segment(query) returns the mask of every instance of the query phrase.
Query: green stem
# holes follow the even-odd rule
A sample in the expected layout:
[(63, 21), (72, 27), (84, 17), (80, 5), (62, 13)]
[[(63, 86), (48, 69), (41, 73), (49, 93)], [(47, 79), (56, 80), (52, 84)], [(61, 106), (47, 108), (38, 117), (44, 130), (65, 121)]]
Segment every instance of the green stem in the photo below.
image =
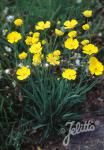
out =
[(17, 65), (18, 60), (17, 62), (18, 56), (18, 51), (17, 46), (18, 45), (14, 44), (14, 54), (15, 64), (16, 68), (18, 64)]

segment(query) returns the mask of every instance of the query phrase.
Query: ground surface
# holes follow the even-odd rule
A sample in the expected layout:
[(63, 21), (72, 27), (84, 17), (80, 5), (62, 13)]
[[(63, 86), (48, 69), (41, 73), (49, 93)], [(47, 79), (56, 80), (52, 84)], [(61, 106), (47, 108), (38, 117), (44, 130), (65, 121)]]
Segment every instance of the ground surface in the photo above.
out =
[[(102, 116), (99, 117), (95, 119), (92, 119), (92, 121), (94, 121), (96, 125), (96, 128), (94, 132), (84, 133), (78, 135), (73, 137), (72, 138), (68, 147), (64, 147), (62, 143), (63, 141), (63, 139), (58, 140), (57, 137), (56, 139), (55, 137), (53, 141), (47, 141), (43, 147), (42, 145), (42, 149), (43, 150), (104, 150), (104, 117), (100, 117)], [(37, 149), (35, 146), (33, 146), (32, 145), (31, 150), (37, 150)], [(41, 150), (41, 149), (38, 149), (38, 150)]]
[[(86, 112), (83, 119), (84, 121), (86, 120), (90, 120), (95, 123), (96, 128), (95, 131), (92, 132), (82, 133), (76, 136), (74, 136), (71, 138), (70, 145), (67, 147), (63, 147), (63, 144), (62, 144), (64, 137), (59, 139), (60, 138), (55, 137), (51, 140), (45, 141), (47, 142), (42, 145), (41, 144), (42, 149), (43, 150), (104, 150), (104, 82), (102, 82), (102, 84), (96, 86), (92, 91), (88, 93), (86, 101), (82, 108), (84, 108)], [(31, 148), (27, 148), (24, 150), (37, 150), (36, 146), (38, 145), (33, 145), (29, 147)], [(34, 143), (36, 142), (34, 138)], [(37, 149), (39, 150), (41, 150), (41, 149)]]

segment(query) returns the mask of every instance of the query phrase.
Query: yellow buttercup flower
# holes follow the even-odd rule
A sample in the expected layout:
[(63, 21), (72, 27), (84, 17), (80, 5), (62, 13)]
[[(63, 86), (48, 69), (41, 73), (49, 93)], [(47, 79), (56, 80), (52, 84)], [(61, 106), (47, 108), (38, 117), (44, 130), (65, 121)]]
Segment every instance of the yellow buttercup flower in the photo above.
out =
[(85, 10), (83, 13), (84, 16), (90, 18), (88, 17), (92, 17), (92, 12), (93, 14), (92, 10)]
[(75, 30), (71, 31), (68, 33), (69, 38), (70, 37), (71, 38), (75, 38), (77, 35), (77, 31), (73, 31)]
[(75, 28), (78, 23), (78, 21), (74, 19), (70, 20), (68, 20), (64, 22), (64, 25), (65, 29), (70, 29)]
[(33, 35), (32, 40), (32, 44), (37, 44), (35, 43), (39, 42), (39, 38), (38, 37), (34, 37)]
[(92, 56), (92, 58), (91, 56), (88, 62), (89, 64), (93, 64), (93, 65), (97, 63), (98, 61), (98, 59), (96, 57)]
[(98, 75), (96, 76), (101, 75), (102, 75), (104, 71), (104, 67), (102, 63), (95, 57), (91, 57), (89, 61), (89, 67), (88, 68), (91, 74), (94, 75)]
[(37, 44), (35, 43), (39, 42), (40, 34), (39, 32), (35, 32), (34, 34), (33, 32), (32, 40), (32, 44)]
[(85, 39), (81, 41), (81, 44), (84, 46), (88, 44), (89, 44), (90, 41), (86, 39)]
[(32, 45), (37, 43), (38, 41), (39, 43), (39, 38), (36, 38), (28, 36), (27, 37), (25, 41), (26, 45)]
[(39, 42), (40, 34), (39, 32), (34, 32), (36, 33), (32, 33), (32, 36), (27, 36), (25, 42), (27, 45), (31, 45), (36, 43)]
[(33, 44), (32, 41), (32, 37), (31, 36), (27, 36), (25, 41), (26, 45), (32, 45)]
[(22, 59), (20, 60), (25, 59), (27, 58), (27, 53), (25, 52), (23, 52), (19, 54), (19, 59)]
[(74, 50), (78, 48), (79, 47), (79, 43), (77, 39), (69, 38), (65, 41), (65, 44), (64, 42), (65, 48), (66, 48), (70, 50)]
[(16, 71), (17, 79), (19, 80), (23, 80), (29, 77), (27, 76), (30, 76), (30, 69), (25, 66), (23, 66)]
[(88, 44), (84, 46), (83, 46), (82, 50), (84, 51), (82, 52), (89, 55), (98, 53), (98, 47), (93, 44)]
[(30, 30), (29, 35), (33, 35), (33, 32), (31, 31)]
[(42, 46), (40, 42), (37, 43), (32, 45), (29, 49), (30, 52), (34, 54), (39, 53), (41, 53), (42, 49)]
[(34, 54), (33, 57), (32, 62), (33, 60), (32, 64), (35, 66), (36, 66), (40, 65), (43, 57), (44, 56), (40, 53), (36, 53), (38, 54)]
[(38, 32), (34, 32), (33, 35), (34, 38), (39, 38), (40, 37), (40, 33)]
[(59, 50), (54, 50), (53, 55), (56, 56), (56, 57), (61, 55), (61, 51)]
[(58, 29), (55, 29), (55, 34), (58, 36), (63, 36), (64, 34), (64, 32)]
[(14, 19), (14, 24), (17, 26), (21, 26), (23, 24), (23, 20), (19, 18), (15, 20)]
[(15, 43), (16, 43), (20, 40), (22, 39), (22, 35), (16, 31), (13, 31), (7, 35), (7, 41), (12, 44)]
[(39, 21), (35, 27), (36, 30), (43, 30), (47, 29), (51, 27), (51, 22), (49, 21), (43, 22), (45, 21), (40, 21), (40, 23)]
[(48, 61), (51, 65), (56, 66), (54, 65), (59, 65), (60, 63), (60, 57), (61, 53), (60, 50), (56, 50), (52, 53), (49, 53), (46, 58), (47, 59), (47, 63)]
[(89, 30), (90, 29), (90, 25), (88, 24), (84, 24), (82, 27), (83, 30)]
[(76, 70), (72, 69), (65, 69), (62, 74), (62, 77), (69, 80), (75, 80), (77, 75), (77, 74)]
[(56, 66), (54, 65), (59, 65), (60, 64), (59, 57), (55, 57), (54, 55), (50, 53), (50, 55), (49, 53), (46, 59), (47, 59), (47, 63), (48, 61), (51, 65)]

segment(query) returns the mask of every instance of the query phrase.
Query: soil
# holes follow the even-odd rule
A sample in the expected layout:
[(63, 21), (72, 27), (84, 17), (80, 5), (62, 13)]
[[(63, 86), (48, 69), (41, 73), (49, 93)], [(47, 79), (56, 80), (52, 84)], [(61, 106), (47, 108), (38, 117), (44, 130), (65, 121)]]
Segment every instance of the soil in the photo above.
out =
[[(68, 147), (64, 147), (62, 143), (63, 143), (63, 141), (64, 137), (55, 137), (46, 141), (41, 145), (33, 144), (32, 146), (26, 145), (25, 144), (24, 150), (104, 150), (104, 82), (103, 80), (102, 84), (97, 85), (94, 89), (87, 94), (87, 98), (85, 104), (83, 105), (83, 109), (84, 107), (86, 113), (85, 114), (83, 120), (83, 121), (88, 120), (90, 120), (95, 123), (96, 128), (95, 131), (91, 132), (82, 133), (78, 135), (72, 137), (70, 143)], [(34, 138), (34, 143), (36, 143), (35, 139)]]
[(95, 119), (92, 120), (95, 121), (96, 128), (95, 131), (86, 133), (82, 133), (78, 135), (72, 137), (70, 143), (68, 147), (64, 147), (62, 143), (64, 138), (57, 139), (57, 137), (53, 138), (55, 139), (51, 141), (52, 140), (47, 140), (44, 144), (40, 146), (41, 145), (35, 146), (37, 145), (33, 145), (28, 148), (25, 148), (25, 150), (31, 150), (29, 149), (34, 150), (104, 150), (104, 119), (103, 117), (99, 117)]

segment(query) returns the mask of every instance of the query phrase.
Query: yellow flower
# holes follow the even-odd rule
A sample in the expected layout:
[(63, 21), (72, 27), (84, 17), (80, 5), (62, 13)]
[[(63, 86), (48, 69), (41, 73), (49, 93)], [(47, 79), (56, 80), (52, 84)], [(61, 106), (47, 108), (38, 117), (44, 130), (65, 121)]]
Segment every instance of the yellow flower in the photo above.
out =
[(82, 51), (83, 49), (83, 53), (90, 55), (93, 54), (98, 53), (98, 47), (93, 44), (90, 44), (83, 46)]
[(39, 38), (31, 37), (32, 36), (27, 36), (25, 41), (26, 45), (32, 45), (37, 43), (38, 41), (39, 43)]
[(65, 42), (65, 44), (64, 42), (65, 48), (72, 50), (77, 49), (79, 47), (79, 43), (77, 39), (68, 38)]
[(37, 44), (35, 43), (39, 42), (39, 38), (38, 37), (34, 37), (33, 35), (32, 40), (32, 44)]
[(34, 38), (39, 38), (40, 37), (40, 33), (38, 32), (34, 32), (33, 35)]
[(98, 75), (102, 75), (104, 70), (104, 67), (100, 61), (95, 57), (91, 57), (89, 61), (89, 67), (88, 68), (91, 74), (94, 75), (94, 74), (98, 76)]
[(98, 61), (99, 60), (95, 57), (94, 56), (90, 57), (88, 64), (89, 62), (89, 64), (93, 64), (93, 65), (97, 63)]
[(29, 75), (30, 77), (30, 69), (25, 66), (23, 66), (16, 71), (17, 79), (19, 80), (23, 80), (26, 79)]
[(77, 75), (76, 76), (77, 72), (73, 69), (65, 69), (62, 74), (62, 77), (69, 80), (75, 80)]
[(70, 37), (71, 38), (75, 38), (77, 35), (77, 31), (73, 31), (75, 30), (71, 31), (68, 33), (69, 38)]
[(38, 42), (39, 42), (40, 34), (39, 32), (35, 32), (34, 34), (33, 32), (32, 43), (33, 44), (34, 44)]
[(21, 26), (23, 24), (23, 20), (19, 18), (15, 20), (14, 19), (14, 24), (17, 26)]
[(47, 43), (46, 40), (42, 40), (42, 45), (45, 45)]
[(83, 13), (84, 16), (90, 18), (88, 17), (92, 17), (92, 10), (85, 10)]
[(37, 43), (32, 45), (29, 49), (30, 52), (34, 54), (39, 53), (41, 53), (42, 49), (41, 43), (39, 42)]
[(53, 53), (49, 53), (46, 58), (47, 59), (47, 63), (48, 61), (51, 65), (56, 66), (54, 65), (59, 65), (60, 63), (60, 56), (61, 52), (59, 50), (55, 50)]
[(32, 41), (32, 37), (31, 36), (27, 36), (25, 42), (27, 45), (32, 45), (33, 44)]
[(40, 53), (36, 54), (34, 54), (33, 57), (32, 61), (33, 60), (32, 64), (35, 66), (36, 66), (40, 65), (43, 57), (44, 56)]
[(45, 21), (40, 21), (40, 23), (39, 21), (35, 27), (36, 30), (44, 30), (50, 28), (51, 24), (51, 22), (49, 21), (43, 22)]
[(55, 34), (58, 36), (63, 36), (64, 34), (64, 32), (58, 29), (55, 29)]
[(29, 35), (33, 35), (33, 32), (31, 31), (30, 30)]
[(90, 29), (90, 25), (88, 24), (84, 24), (82, 27), (83, 30), (89, 30)]
[(38, 32), (34, 32), (36, 33), (32, 33), (32, 36), (27, 36), (25, 42), (27, 45), (31, 45), (36, 43), (39, 42), (40, 33)]
[(74, 19), (70, 20), (68, 20), (64, 22), (65, 29), (71, 29), (75, 27), (76, 27), (76, 26), (78, 23), (78, 21)]
[(19, 59), (22, 59), (20, 60), (25, 59), (27, 58), (27, 53), (25, 52), (23, 52), (19, 54)]
[(88, 44), (89, 44), (90, 41), (86, 39), (82, 40), (81, 44), (84, 46)]
[(14, 31), (10, 33), (7, 35), (7, 41), (12, 44), (15, 43), (16, 43), (20, 40), (22, 39), (22, 35), (16, 31)]
[(54, 50), (53, 55), (56, 56), (56, 57), (61, 55), (61, 51), (59, 50)]

